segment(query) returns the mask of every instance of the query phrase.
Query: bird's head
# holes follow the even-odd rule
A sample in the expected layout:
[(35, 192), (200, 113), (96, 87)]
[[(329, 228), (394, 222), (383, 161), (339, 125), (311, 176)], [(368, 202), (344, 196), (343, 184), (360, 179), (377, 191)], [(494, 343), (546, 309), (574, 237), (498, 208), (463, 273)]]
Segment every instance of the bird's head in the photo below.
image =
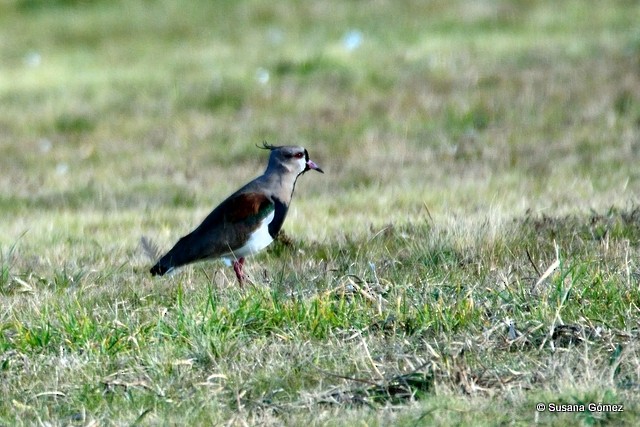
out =
[(259, 146), (259, 148), (267, 149), (271, 151), (267, 170), (276, 170), (280, 168), (283, 168), (298, 175), (306, 172), (309, 170), (315, 170), (321, 173), (324, 173), (322, 169), (309, 158), (308, 152), (304, 147), (296, 146), (276, 146), (263, 142), (262, 146)]

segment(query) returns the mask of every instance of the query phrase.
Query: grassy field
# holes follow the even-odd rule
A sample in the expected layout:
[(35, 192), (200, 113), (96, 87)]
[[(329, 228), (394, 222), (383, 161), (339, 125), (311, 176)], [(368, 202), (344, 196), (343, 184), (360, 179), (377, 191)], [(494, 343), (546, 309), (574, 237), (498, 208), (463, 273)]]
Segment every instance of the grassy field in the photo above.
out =
[[(640, 5), (635, 1), (282, 1), (142, 1), (4, 0), (0, 10), (0, 425), (472, 425), (637, 425), (640, 418), (640, 27)], [(267, 154), (254, 146), (262, 142), (303, 145), (326, 173), (302, 176), (282, 236), (269, 250), (247, 261), (251, 284), (239, 289), (231, 269), (216, 261), (190, 266), (169, 278), (152, 278), (140, 240), (147, 235), (163, 251), (198, 224), (220, 200), (264, 169)]]

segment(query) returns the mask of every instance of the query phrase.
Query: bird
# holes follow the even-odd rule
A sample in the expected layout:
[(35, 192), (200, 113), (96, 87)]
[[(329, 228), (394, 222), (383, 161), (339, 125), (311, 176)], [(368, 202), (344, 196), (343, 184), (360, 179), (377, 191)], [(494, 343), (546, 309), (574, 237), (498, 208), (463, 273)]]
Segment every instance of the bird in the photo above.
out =
[(153, 276), (166, 274), (179, 267), (199, 261), (221, 258), (232, 264), (238, 281), (241, 287), (246, 277), (243, 271), (245, 258), (260, 251), (273, 242), (280, 230), (286, 217), (298, 177), (311, 169), (324, 174), (323, 170), (309, 158), (309, 152), (302, 146), (275, 146), (264, 142), (258, 148), (269, 150), (270, 154), (266, 169), (263, 174), (243, 186), (224, 200), (190, 233), (178, 240), (176, 244), (151, 267), (150, 272)]

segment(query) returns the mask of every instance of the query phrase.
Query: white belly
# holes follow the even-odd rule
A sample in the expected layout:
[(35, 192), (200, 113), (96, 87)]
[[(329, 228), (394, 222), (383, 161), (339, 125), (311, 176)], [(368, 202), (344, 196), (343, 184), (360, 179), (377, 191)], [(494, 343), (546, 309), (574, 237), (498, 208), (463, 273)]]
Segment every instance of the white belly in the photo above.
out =
[(245, 257), (255, 254), (265, 248), (272, 243), (273, 239), (269, 233), (268, 226), (274, 217), (274, 212), (273, 212), (261, 222), (259, 227), (252, 233), (245, 245), (237, 249), (224, 258), (231, 259)]

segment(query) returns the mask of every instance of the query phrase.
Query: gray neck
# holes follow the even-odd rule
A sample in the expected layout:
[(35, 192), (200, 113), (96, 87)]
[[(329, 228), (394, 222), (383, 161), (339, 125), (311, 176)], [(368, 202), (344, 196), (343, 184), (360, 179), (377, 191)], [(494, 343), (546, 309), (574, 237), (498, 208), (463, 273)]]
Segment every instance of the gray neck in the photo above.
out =
[(261, 178), (266, 188), (272, 189), (271, 190), (272, 195), (288, 206), (292, 198), (296, 182), (298, 175), (285, 169), (281, 164), (272, 168), (269, 167)]

